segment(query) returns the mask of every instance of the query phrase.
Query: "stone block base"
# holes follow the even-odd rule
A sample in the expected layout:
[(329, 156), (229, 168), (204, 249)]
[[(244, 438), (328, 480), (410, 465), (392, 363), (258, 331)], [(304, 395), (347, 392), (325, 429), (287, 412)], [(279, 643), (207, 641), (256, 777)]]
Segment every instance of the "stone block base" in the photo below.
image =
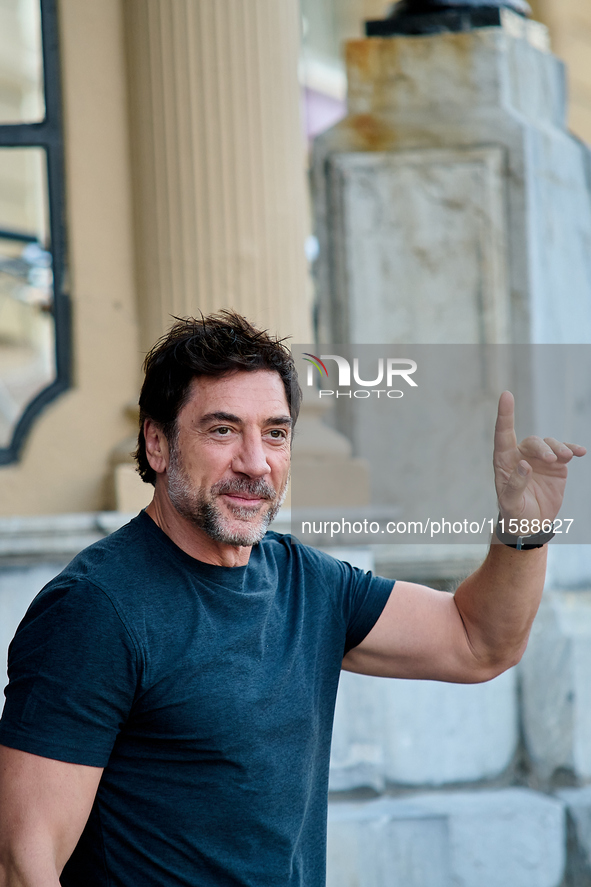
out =
[(565, 803), (567, 818), (567, 868), (564, 887), (591, 887), (591, 786), (579, 789), (564, 789), (557, 792), (556, 796)]
[(452, 887), (449, 853), (450, 848), (448, 824), (445, 816), (429, 814), (405, 801), (382, 800), (365, 804), (334, 803), (329, 808), (327, 887), (380, 887), (397, 884), (406, 887)]
[(463, 782), (474, 782), (497, 777), (511, 765), (518, 742), (516, 683), (515, 671), (511, 670), (493, 681), (477, 685), (462, 685), (423, 681), (386, 680), (347, 673), (342, 673), (336, 710), (331, 763), (330, 786), (332, 790), (348, 790), (365, 786), (381, 791), (387, 783), (416, 787), (440, 786)]
[(399, 884), (405, 887), (522, 887), (559, 887), (564, 874), (564, 806), (562, 802), (525, 789), (511, 788), (493, 791), (426, 794), (400, 799), (387, 798), (365, 803), (333, 803), (329, 809), (328, 872), (327, 887), (381, 887), (388, 884)]
[(545, 785), (568, 778), (577, 784), (591, 779), (591, 632), (591, 592), (545, 592), (541, 607), (533, 627), (529, 645), (521, 664), (524, 732), (527, 750), (539, 780)]

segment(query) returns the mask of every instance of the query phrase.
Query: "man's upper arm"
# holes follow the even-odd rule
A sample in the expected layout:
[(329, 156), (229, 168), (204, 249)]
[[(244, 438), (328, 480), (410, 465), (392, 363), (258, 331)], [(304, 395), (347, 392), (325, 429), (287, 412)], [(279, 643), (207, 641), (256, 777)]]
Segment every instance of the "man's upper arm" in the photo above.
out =
[(397, 581), (380, 617), (373, 628), (362, 642), (348, 653), (343, 660), (343, 668), (353, 672), (388, 677), (437, 680), (453, 682), (479, 682), (494, 676), (485, 669), (480, 670), (478, 662), (472, 651), (462, 619), (451, 594), (408, 582)]
[(58, 883), (59, 875), (74, 849), (90, 813), (102, 772), (102, 768), (61, 762), (0, 745), (0, 885), (29, 884), (44, 887)]
[(44, 758), (101, 768), (108, 762), (115, 741), (131, 710), (138, 683), (139, 659), (133, 641), (112, 602), (102, 590), (89, 583), (74, 582), (49, 588), (35, 599), (18, 629), (9, 649), (8, 666), (9, 683), (5, 691), (6, 701), (0, 724), (0, 743)]

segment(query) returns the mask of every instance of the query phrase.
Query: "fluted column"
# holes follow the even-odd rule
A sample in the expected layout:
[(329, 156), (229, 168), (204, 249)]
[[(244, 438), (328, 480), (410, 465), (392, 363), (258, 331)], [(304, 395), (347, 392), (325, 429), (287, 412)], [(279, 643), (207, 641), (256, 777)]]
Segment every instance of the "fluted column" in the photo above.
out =
[(297, 72), (300, 26), (297, 0), (126, 0), (126, 9), (137, 242), (138, 282), (143, 345), (147, 348), (171, 323), (170, 315), (188, 315), (231, 306), (256, 322), (302, 342), (311, 340), (310, 286), (303, 244), (309, 229)]

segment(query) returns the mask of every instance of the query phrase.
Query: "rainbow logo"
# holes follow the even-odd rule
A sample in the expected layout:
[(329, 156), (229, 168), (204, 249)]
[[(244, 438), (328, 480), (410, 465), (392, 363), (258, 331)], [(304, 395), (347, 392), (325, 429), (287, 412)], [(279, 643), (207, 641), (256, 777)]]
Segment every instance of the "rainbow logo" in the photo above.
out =
[(328, 372), (325, 365), (320, 358), (312, 354), (306, 353), (304, 352), (305, 355), (304, 360), (316, 367), (322, 376), (323, 371), (328, 378)]

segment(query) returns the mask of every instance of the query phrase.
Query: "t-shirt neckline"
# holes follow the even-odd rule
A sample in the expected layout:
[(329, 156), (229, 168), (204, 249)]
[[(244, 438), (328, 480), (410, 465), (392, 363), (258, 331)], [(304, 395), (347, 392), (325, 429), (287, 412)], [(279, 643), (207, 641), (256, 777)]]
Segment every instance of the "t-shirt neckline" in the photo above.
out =
[(179, 560), (187, 567), (204, 578), (208, 578), (221, 584), (238, 589), (242, 587), (245, 575), (249, 565), (230, 567), (206, 563), (190, 555), (176, 544), (143, 509), (135, 519), (142, 528), (146, 530), (178, 560)]

